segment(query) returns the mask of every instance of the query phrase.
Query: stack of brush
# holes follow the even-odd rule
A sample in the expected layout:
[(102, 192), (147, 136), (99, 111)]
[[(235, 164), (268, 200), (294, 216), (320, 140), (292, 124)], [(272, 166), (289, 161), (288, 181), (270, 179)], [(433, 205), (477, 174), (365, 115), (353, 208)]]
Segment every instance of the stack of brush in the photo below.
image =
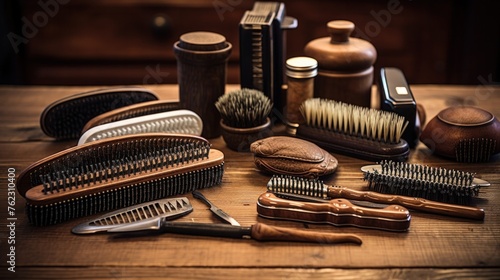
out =
[(210, 148), (210, 143), (201, 136), (202, 122), (198, 115), (188, 110), (180, 110), (177, 103), (162, 101), (151, 91), (140, 88), (114, 88), (83, 93), (68, 97), (57, 101), (48, 106), (41, 116), (41, 127), (46, 134), (57, 139), (73, 139), (80, 136), (79, 145), (49, 156), (34, 163), (23, 171), (18, 180), (18, 191), (27, 201), (27, 212), (30, 223), (37, 225), (47, 225), (62, 222), (70, 219), (133, 205), (165, 197), (189, 192), (197, 188), (203, 188), (220, 184), (223, 173), (224, 156), (222, 152)]

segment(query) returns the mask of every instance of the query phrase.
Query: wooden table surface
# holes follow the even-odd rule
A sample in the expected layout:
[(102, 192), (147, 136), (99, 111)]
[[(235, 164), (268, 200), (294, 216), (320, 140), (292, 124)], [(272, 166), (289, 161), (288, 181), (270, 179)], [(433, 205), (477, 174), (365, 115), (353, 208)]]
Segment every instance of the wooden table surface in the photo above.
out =
[[(413, 211), (410, 229), (403, 233), (326, 225), (309, 225), (297, 222), (268, 220), (257, 216), (256, 203), (258, 196), (264, 192), (269, 176), (259, 172), (254, 166), (252, 154), (235, 152), (226, 148), (222, 138), (209, 139), (214, 148), (221, 150), (225, 153), (225, 172), (222, 185), (202, 190), (205, 196), (245, 226), (258, 222), (292, 228), (304, 228), (321, 232), (354, 233), (363, 239), (363, 245), (345, 244), (328, 245), (285, 242), (262, 242), (246, 239), (229, 239), (168, 234), (117, 239), (105, 234), (82, 236), (73, 235), (69, 230), (90, 218), (84, 217), (53, 226), (37, 227), (29, 225), (25, 213), (25, 201), (17, 193), (15, 203), (15, 228), (8, 227), (12, 221), (7, 219), (8, 198), (7, 184), (8, 168), (14, 168), (17, 175), (31, 163), (53, 153), (75, 145), (77, 141), (55, 141), (44, 135), (40, 128), (39, 119), (41, 112), (49, 103), (66, 96), (96, 88), (88, 87), (27, 87), (1, 86), (0, 172), (0, 266), (2, 279), (126, 278), (219, 279), (310, 279), (387, 279), (461, 278), (500, 278), (500, 156), (494, 157), (491, 162), (478, 164), (461, 164), (432, 155), (422, 143), (411, 151), (409, 162), (474, 172), (481, 178), (490, 182), (491, 186), (483, 189), (473, 205), (484, 209), (486, 216), (484, 222), (434, 215)], [(485, 85), (475, 86), (449, 86), (413, 85), (412, 90), (418, 103), (424, 106), (428, 120), (448, 106), (463, 104), (477, 105), (500, 117), (500, 88)], [(359, 168), (369, 162), (335, 154), (340, 166), (333, 176), (327, 178), (326, 183), (345, 186), (361, 190), (367, 188)], [(178, 221), (220, 223), (206, 205), (187, 194), (195, 210)], [(178, 100), (178, 88), (174, 85), (146, 86), (155, 91), (163, 99)], [(8, 270), (10, 259), (15, 259), (15, 273)]]

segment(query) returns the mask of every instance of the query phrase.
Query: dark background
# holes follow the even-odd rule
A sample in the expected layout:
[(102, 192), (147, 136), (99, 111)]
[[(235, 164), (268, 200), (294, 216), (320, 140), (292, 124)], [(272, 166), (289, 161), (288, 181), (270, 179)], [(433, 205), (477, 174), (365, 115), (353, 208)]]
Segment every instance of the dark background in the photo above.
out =
[[(88, 85), (177, 83), (176, 61), (172, 49), (173, 43), (184, 33), (194, 31), (210, 31), (222, 34), (234, 47), (228, 66), (228, 83), (239, 83), (239, 67), (238, 24), (244, 12), (252, 8), (253, 1), (233, 0), (101, 0), (37, 0), (23, 1), (5, 0), (0, 2), (1, 57), (0, 84)], [(331, 20), (342, 19), (353, 21), (361, 32), (356, 35), (369, 39), (379, 53), (375, 68), (392, 66), (402, 69), (410, 84), (493, 84), (499, 82), (500, 59), (499, 54), (500, 36), (499, 1), (445, 0), (440, 1), (396, 0), (373, 1), (305, 0), (284, 1), (289, 16), (295, 17), (299, 24), (298, 28), (287, 32), (287, 57), (302, 55), (304, 46), (311, 40), (327, 36), (326, 23)], [(393, 6), (397, 7), (398, 14), (391, 14)]]

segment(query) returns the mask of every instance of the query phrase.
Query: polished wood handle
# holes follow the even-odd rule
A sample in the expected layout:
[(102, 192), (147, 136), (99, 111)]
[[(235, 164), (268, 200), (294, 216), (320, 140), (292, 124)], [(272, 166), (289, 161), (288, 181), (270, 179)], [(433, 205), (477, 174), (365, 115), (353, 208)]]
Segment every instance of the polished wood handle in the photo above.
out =
[(257, 223), (251, 226), (251, 237), (256, 240), (261, 241), (292, 241), (330, 244), (339, 243), (352, 243), (361, 244), (362, 242), (361, 238), (356, 235), (352, 234), (332, 233), (314, 232), (302, 230), (271, 226), (260, 223)]
[(391, 205), (381, 209), (363, 207), (354, 205), (346, 199), (339, 198), (333, 199), (326, 203), (307, 202), (290, 200), (279, 198), (271, 193), (265, 193), (258, 198), (260, 202), (265, 205), (271, 205), (278, 208), (297, 209), (309, 211), (317, 213), (326, 212), (336, 214), (345, 214), (356, 215), (360, 217), (382, 218), (394, 220), (407, 220), (409, 216), (409, 211), (405, 208), (399, 205)]
[(368, 191), (359, 191), (341, 187), (336, 187), (328, 186), (328, 196), (332, 198), (343, 198), (387, 204), (397, 204), (412, 209), (430, 213), (439, 214), (472, 219), (479, 220), (484, 220), (485, 214), (483, 209), (467, 206), (444, 203), (428, 200), (421, 198), (396, 195), (391, 195)]

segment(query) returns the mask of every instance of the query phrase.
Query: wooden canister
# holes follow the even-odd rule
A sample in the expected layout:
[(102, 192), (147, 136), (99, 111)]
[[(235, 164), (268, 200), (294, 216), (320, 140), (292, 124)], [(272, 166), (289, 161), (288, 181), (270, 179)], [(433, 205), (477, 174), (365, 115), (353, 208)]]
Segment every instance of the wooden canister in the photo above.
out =
[(232, 50), (232, 45), (226, 41), (225, 37), (219, 34), (210, 32), (190, 32), (182, 35), (179, 41), (174, 44), (174, 53), (177, 59), (180, 106), (186, 109), (192, 110), (200, 116), (203, 122), (203, 127), (202, 136), (206, 138), (214, 138), (221, 135), (220, 120), (220, 115), (215, 106), (215, 102), (225, 93), (227, 62)]
[(306, 55), (315, 59), (318, 61), (318, 75), (315, 80), (314, 91), (315, 97), (326, 98), (361, 106), (370, 107), (371, 97), (371, 90), (373, 82), (373, 65), (376, 60), (377, 53), (373, 45), (367, 41), (357, 38), (349, 37), (356, 26), (352, 22), (343, 20), (337, 20), (328, 22), (327, 26), (330, 37), (326, 37), (313, 40), (306, 45), (304, 50)]

